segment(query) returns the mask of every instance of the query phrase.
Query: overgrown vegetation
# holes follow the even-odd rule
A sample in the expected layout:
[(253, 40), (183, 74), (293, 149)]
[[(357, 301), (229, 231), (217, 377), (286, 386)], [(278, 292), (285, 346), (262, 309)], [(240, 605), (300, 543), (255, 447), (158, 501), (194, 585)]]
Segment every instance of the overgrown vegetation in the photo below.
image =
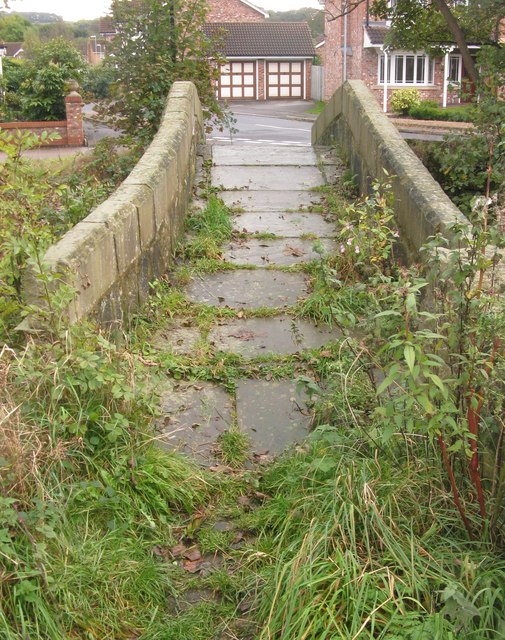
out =
[[(483, 105), (480, 134), (487, 163), (479, 188), (485, 197), (472, 203), (472, 227), (453, 226), (453, 245), (436, 236), (425, 248), (429, 269), (400, 266), (388, 175), (365, 199), (350, 201), (353, 180), (348, 171), (338, 187), (324, 186), (324, 211), (338, 218), (337, 254), (326, 256), (316, 240), (319, 259), (302, 267), (313, 285), (309, 296), (285, 312), (339, 327), (342, 338), (319, 349), (249, 359), (216, 350), (208, 340), (209, 329), (224, 319), (272, 315), (275, 309), (237, 310), (190, 302), (181, 288), (196, 274), (236, 267), (223, 262), (223, 244), (233, 238), (231, 212), (208, 184), (205, 205), (188, 218), (186, 241), (179, 250), (177, 270), (153, 286), (150, 302), (122, 335), (107, 333), (88, 323), (66, 328), (63, 311), (71, 293), (61, 286), (54, 295), (46, 288), (46, 310), (38, 312), (40, 335), (23, 339), (11, 330), (26, 312), (21, 283), (28, 266), (52, 289), (60, 277), (46, 273), (41, 257), (47, 245), (79, 220), (127, 173), (132, 156), (113, 156), (113, 143), (103, 142), (88, 161), (58, 171), (23, 160), (19, 152), (35, 142), (30, 135), (1, 141), (8, 157), (0, 172), (2, 239), (0, 265), (2, 339), (7, 342), (0, 355), (0, 635), (7, 640), (70, 639), (208, 640), (228, 637), (243, 640), (304, 640), (380, 638), (409, 640), (498, 639), (505, 634), (504, 560), (505, 426), (503, 422), (504, 304), (497, 282), (503, 240), (493, 193), (502, 158), (502, 135), (491, 103)], [(157, 394), (173, 381), (214, 382), (233, 394), (239, 378), (293, 379), (309, 394), (315, 415), (312, 437), (273, 463), (265, 461), (250, 471), (251, 443), (234, 421), (218, 439), (215, 453), (220, 465), (207, 471), (159, 445)], [(156, 342), (157, 333), (175, 319), (198, 330), (200, 337), (191, 353), (181, 354)], [(154, 128), (158, 113), (142, 114)], [(166, 85), (156, 94), (159, 105)]]
[(22, 157), (22, 152), (38, 144), (37, 135), (29, 133), (15, 134), (4, 132), (0, 134), (0, 150), (8, 155), (0, 167), (0, 341), (16, 340), (12, 331), (21, 319), (25, 308), (23, 289), (23, 281), (27, 267), (34, 267), (39, 272), (42, 258), (47, 248), (68, 230), (82, 219), (124, 179), (135, 163), (135, 154), (118, 155), (112, 142), (103, 140), (87, 158), (82, 157), (65, 164), (38, 162)]
[(72, 44), (60, 37), (38, 45), (34, 48), (29, 59), (25, 61), (9, 60), (2, 78), (2, 89), (5, 93), (0, 112), (1, 120), (39, 121), (66, 120), (64, 98), (69, 89), (69, 80), (81, 81), (85, 65), (82, 57)]

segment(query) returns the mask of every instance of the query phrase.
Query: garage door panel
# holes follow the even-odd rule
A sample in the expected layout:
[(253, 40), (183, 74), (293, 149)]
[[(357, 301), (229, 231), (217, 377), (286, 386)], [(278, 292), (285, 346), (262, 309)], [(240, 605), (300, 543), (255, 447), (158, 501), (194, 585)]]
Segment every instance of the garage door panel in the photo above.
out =
[(217, 89), (217, 94), (218, 98), (256, 98), (256, 66), (254, 62), (232, 61), (221, 66)]
[(267, 98), (302, 98), (304, 94), (303, 62), (298, 61), (294, 62), (290, 61), (281, 61), (279, 62), (267, 62)]

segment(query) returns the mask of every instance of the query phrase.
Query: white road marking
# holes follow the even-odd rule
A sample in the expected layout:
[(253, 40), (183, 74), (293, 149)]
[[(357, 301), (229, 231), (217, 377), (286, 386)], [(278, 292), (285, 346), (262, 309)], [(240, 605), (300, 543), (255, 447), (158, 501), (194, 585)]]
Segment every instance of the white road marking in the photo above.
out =
[(265, 128), (288, 130), (300, 132), (310, 132), (311, 130), (312, 129), (298, 128), (290, 127), (286, 127), (270, 125), (266, 125), (259, 123), (255, 123), (255, 126)]

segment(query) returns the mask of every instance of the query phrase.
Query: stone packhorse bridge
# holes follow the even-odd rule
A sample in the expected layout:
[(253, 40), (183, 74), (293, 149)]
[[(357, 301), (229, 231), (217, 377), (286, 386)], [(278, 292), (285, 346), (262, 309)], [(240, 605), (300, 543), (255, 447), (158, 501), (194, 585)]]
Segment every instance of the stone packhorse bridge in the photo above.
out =
[[(76, 292), (67, 310), (72, 323), (89, 314), (93, 314), (106, 325), (119, 321), (142, 304), (148, 296), (150, 282), (166, 271), (183, 228), (184, 217), (190, 205), (199, 145), (203, 138), (203, 122), (200, 102), (194, 85), (189, 82), (176, 82), (172, 88), (158, 133), (136, 167), (115, 193), (46, 252), (45, 262), (49, 270), (63, 274), (63, 278)], [(384, 170), (394, 177), (395, 213), (407, 252), (414, 256), (425, 240), (438, 231), (446, 233), (448, 224), (456, 219), (467, 222), (459, 210), (454, 206), (385, 116), (361, 81), (351, 81), (339, 88), (315, 123), (312, 132), (313, 145), (337, 145), (344, 151), (363, 191), (367, 190), (372, 180), (384, 176)], [(38, 279), (27, 277), (26, 294), (29, 302), (42, 304)], [(247, 159), (226, 168), (228, 178), (242, 165), (242, 172), (247, 171)], [(299, 177), (300, 183), (282, 187), (299, 192), (305, 189), (301, 172)], [(315, 171), (315, 156), (310, 161)], [(276, 166), (275, 156), (269, 163)], [(287, 164), (285, 157), (278, 165)], [(282, 180), (284, 172), (277, 172)]]

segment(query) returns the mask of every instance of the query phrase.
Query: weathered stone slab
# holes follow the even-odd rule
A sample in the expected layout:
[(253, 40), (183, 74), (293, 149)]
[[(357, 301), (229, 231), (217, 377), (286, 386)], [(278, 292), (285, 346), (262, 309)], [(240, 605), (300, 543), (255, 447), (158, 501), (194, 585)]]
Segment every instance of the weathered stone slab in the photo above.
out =
[[(240, 264), (258, 266), (267, 266), (271, 265), (286, 266), (318, 259), (322, 255), (314, 250), (315, 240), (287, 239), (274, 239), (264, 240), (255, 238), (236, 242), (229, 244), (223, 254), (225, 260), (234, 264)], [(319, 239), (318, 242), (325, 253), (335, 253), (337, 244), (331, 239)]]
[(219, 307), (228, 307), (238, 309), (267, 307), (276, 308), (294, 304), (301, 297), (307, 293), (307, 281), (303, 275), (296, 273), (288, 273), (272, 270), (238, 270), (221, 273), (208, 274), (194, 281), (187, 289), (186, 293), (191, 300)]
[(177, 321), (171, 322), (164, 328), (156, 333), (151, 342), (153, 347), (162, 351), (170, 351), (175, 354), (182, 355), (193, 353), (198, 342), (202, 338), (199, 329), (190, 325), (189, 321), (182, 319), (178, 319)]
[(271, 233), (280, 236), (290, 238), (295, 238), (307, 234), (313, 234), (318, 237), (331, 237), (335, 235), (336, 231), (334, 223), (327, 219), (323, 218), (320, 214), (299, 212), (293, 213), (289, 213), (277, 211), (264, 212), (250, 212), (241, 214), (236, 216), (233, 221), (234, 229), (239, 232), (250, 233)]
[(254, 192), (245, 190), (232, 190), (219, 193), (225, 204), (231, 207), (235, 206), (241, 208), (245, 211), (298, 211), (303, 210), (310, 211), (311, 208), (320, 206), (322, 201), (322, 195), (316, 192), (306, 191), (275, 191), (271, 190), (262, 192), (258, 191)]
[(311, 415), (305, 404), (306, 397), (304, 393), (296, 390), (296, 381), (278, 381), (244, 380), (237, 383), (237, 420), (240, 429), (249, 436), (252, 443), (252, 450), (256, 453), (280, 454), (291, 445), (302, 442), (309, 432), (311, 420)]
[(289, 191), (295, 186), (300, 190), (310, 189), (324, 184), (324, 178), (317, 167), (298, 167), (290, 166), (281, 167), (241, 166), (233, 167), (219, 166), (213, 168), (211, 172), (211, 178), (213, 186), (221, 186), (227, 190), (247, 189), (252, 191), (271, 190)]
[(306, 349), (318, 348), (341, 337), (341, 332), (326, 326), (318, 326), (308, 321), (296, 319), (284, 315), (268, 318), (235, 319), (212, 328), (209, 333), (208, 340), (216, 350), (239, 354), (245, 357), (256, 357), (271, 354), (293, 354)]
[(113, 234), (119, 273), (121, 277), (138, 258), (141, 252), (139, 229), (138, 212), (134, 204), (117, 198), (113, 195), (95, 208), (85, 219), (85, 223), (103, 223)]
[(174, 389), (163, 394), (161, 398), (161, 410), (162, 416), (157, 422), (157, 430), (161, 433), (159, 441), (162, 446), (185, 453), (204, 465), (214, 464), (213, 447), (220, 434), (229, 429), (232, 423), (233, 415), (233, 403), (231, 398), (220, 386), (209, 383), (182, 383)]
[(317, 158), (312, 148), (308, 147), (303, 148), (295, 146), (290, 147), (286, 146), (279, 147), (271, 146), (252, 147), (251, 145), (241, 145), (233, 144), (233, 146), (215, 145), (213, 148), (213, 162), (215, 166), (225, 165), (229, 166), (264, 165), (271, 166), (275, 165), (292, 166), (316, 166), (317, 162)]

